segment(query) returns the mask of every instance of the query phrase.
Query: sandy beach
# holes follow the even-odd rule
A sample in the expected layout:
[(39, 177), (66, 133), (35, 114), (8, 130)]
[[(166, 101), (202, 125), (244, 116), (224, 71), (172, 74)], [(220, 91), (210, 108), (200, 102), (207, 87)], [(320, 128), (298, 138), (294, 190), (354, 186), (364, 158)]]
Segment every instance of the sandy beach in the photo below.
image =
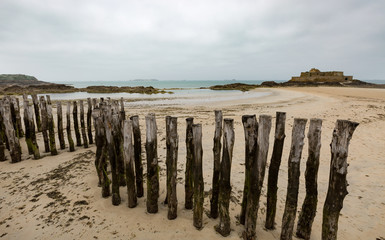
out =
[[(330, 157), (330, 144), (335, 123), (337, 119), (351, 120), (360, 123), (353, 135), (349, 148), (348, 191), (339, 220), (338, 239), (385, 239), (385, 183), (383, 175), (385, 171), (385, 89), (338, 88), (330, 87), (307, 88), (295, 88), (257, 89), (252, 91), (272, 92), (269, 96), (203, 104), (148, 106), (130, 105), (125, 108), (127, 115), (139, 115), (143, 145), (145, 144), (145, 114), (152, 112), (156, 114), (158, 129), (158, 151), (160, 171), (160, 186), (159, 211), (156, 215), (146, 213), (146, 188), (144, 198), (138, 199), (138, 207), (131, 209), (127, 207), (127, 187), (120, 187), (122, 202), (119, 206), (112, 206), (110, 198), (105, 199), (101, 197), (101, 190), (97, 185), (97, 178), (94, 162), (96, 148), (94, 144), (86, 149), (78, 146), (73, 154), (67, 150), (59, 150), (59, 156), (54, 156), (44, 153), (44, 158), (35, 161), (28, 155), (25, 140), (21, 139), (24, 161), (12, 165), (9, 160), (0, 163), (0, 239), (156, 239), (160, 240), (177, 239), (224, 239), (213, 228), (220, 221), (211, 219), (207, 215), (210, 205), (209, 192), (211, 188), (213, 161), (214, 109), (222, 110), (224, 118), (234, 118), (235, 142), (231, 174), (232, 193), (230, 207), (230, 212), (232, 232), (227, 239), (240, 239), (245, 226), (239, 224), (236, 216), (240, 213), (244, 178), (244, 136), (241, 118), (243, 114), (268, 114), (273, 117), (267, 165), (269, 165), (273, 145), (275, 126), (275, 112), (280, 111), (286, 112), (286, 136), (281, 167), (279, 172), (276, 229), (271, 231), (264, 230), (266, 198), (267, 170), (262, 193), (256, 231), (258, 239), (279, 239), (286, 195), (287, 179), (287, 163), (291, 141), (291, 132), (294, 118), (319, 118), (323, 119), (321, 156), (318, 177), (318, 208), (312, 231), (311, 239), (321, 239), (322, 211), (328, 184)], [(192, 210), (184, 210), (184, 177), (186, 153), (185, 140), (186, 117), (194, 117), (194, 123), (202, 123), (203, 131), (203, 169), (205, 190), (203, 230), (196, 230), (193, 225)], [(162, 204), (166, 194), (166, 166), (165, 119), (168, 115), (178, 117), (179, 148), (178, 159), (178, 217), (174, 220), (167, 220), (167, 205)], [(305, 195), (305, 171), (308, 145), (306, 138), (302, 155), (300, 185), (297, 218)], [(41, 154), (44, 148), (41, 132), (38, 137)], [(146, 157), (143, 146), (142, 157), (144, 165)]]

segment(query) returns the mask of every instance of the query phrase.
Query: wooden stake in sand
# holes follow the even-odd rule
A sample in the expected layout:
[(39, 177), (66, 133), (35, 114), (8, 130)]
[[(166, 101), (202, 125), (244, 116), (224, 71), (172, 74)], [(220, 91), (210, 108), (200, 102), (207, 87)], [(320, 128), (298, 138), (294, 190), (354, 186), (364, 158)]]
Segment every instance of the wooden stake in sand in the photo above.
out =
[(157, 128), (156, 121), (154, 113), (150, 113), (145, 117), (146, 121), (146, 143), (147, 165), (147, 200), (146, 204), (148, 213), (157, 213), (158, 211), (159, 184), (159, 169), (158, 165), (157, 144)]
[(57, 113), (58, 131), (58, 135), (60, 147), (60, 149), (65, 149), (65, 143), (63, 129), (63, 122), (62, 109), (62, 105), (60, 101), (58, 101), (57, 104)]
[(15, 130), (12, 123), (12, 119), (9, 101), (6, 101), (2, 103), (1, 109), (5, 131), (8, 141), (10, 149), (11, 161), (13, 163), (20, 162), (21, 160), (21, 149), (20, 145), (19, 140), (16, 136)]
[(86, 132), (85, 122), (84, 117), (84, 107), (83, 100), (79, 100), (80, 110), (80, 117), (81, 131), (83, 140), (83, 144), (84, 148), (88, 148), (89, 146), (88, 147), (88, 142)]
[(93, 144), (92, 127), (92, 120), (91, 122), (92, 114), (92, 107), (91, 98), (87, 98), (87, 107), (88, 105), (87, 112), (87, 134), (88, 136), (89, 144)]
[(213, 169), (212, 192), (212, 196), (210, 202), (210, 217), (216, 219), (218, 216), (218, 208), (219, 186), (220, 173), (221, 165), (221, 160), (220, 156), (221, 152), (221, 147), (222, 125), (222, 111), (218, 110), (215, 110), (215, 130), (213, 142), (214, 142), (213, 152), (214, 162)]
[(6, 149), (5, 143), (6, 139), (5, 138), (5, 128), (2, 113), (2, 102), (0, 98), (0, 162), (6, 161), (5, 152), (5, 147)]
[(243, 239), (255, 239), (256, 235), (255, 234), (256, 224), (258, 215), (259, 203), (263, 183), (264, 179), (268, 152), (269, 146), (269, 138), (271, 127), (271, 116), (265, 115), (260, 115), (259, 118), (258, 134), (257, 141), (256, 160), (254, 157), (250, 165), (250, 185), (248, 197), (247, 202), (246, 217), (245, 222), (245, 230), (243, 234)]
[(134, 141), (134, 151), (135, 165), (135, 169), (136, 185), (137, 197), (143, 197), (144, 190), (143, 189), (143, 170), (141, 154), (141, 135), (139, 123), (139, 117), (136, 115), (130, 118), (132, 122), (133, 133)]
[(193, 223), (194, 227), (198, 229), (202, 229), (203, 225), (202, 217), (203, 217), (204, 190), (204, 184), (202, 170), (202, 159), (203, 155), (202, 144), (202, 124), (193, 124), (192, 127), (193, 134), (193, 138), (194, 154), (193, 152), (194, 160), (194, 195), (193, 218)]
[(265, 229), (274, 229), (274, 225), (276, 212), (277, 192), (278, 175), (281, 162), (283, 148), (285, 136), (285, 128), (286, 112), (277, 112), (276, 115), (275, 136), (272, 156), (269, 168), (268, 182), (267, 197), (267, 205), (266, 216)]
[(331, 144), (331, 157), (329, 181), (329, 186), (323, 210), (322, 235), (322, 239), (332, 240), (337, 239), (338, 223), (339, 215), (343, 205), (343, 201), (346, 195), (348, 194), (347, 189), (348, 184), (346, 180), (347, 170), (348, 165), (347, 160), (349, 143), (356, 128), (359, 124), (358, 123), (345, 120), (337, 120), (335, 128), (333, 132), (333, 136)]
[(185, 139), (186, 145), (186, 159), (185, 180), (185, 208), (187, 209), (191, 209), (193, 208), (194, 182), (193, 171), (194, 173), (194, 162), (193, 153), (194, 149), (193, 144), (193, 133), (192, 129), (193, 123), (194, 118), (186, 118), (186, 141)]
[(169, 123), (169, 128), (168, 126), (169, 134), (168, 132), (170, 146), (169, 159), (167, 166), (167, 170), (168, 174), (167, 173), (168, 181), (167, 189), (168, 199), (168, 219), (171, 220), (177, 218), (177, 207), (178, 203), (177, 200), (177, 192), (176, 188), (177, 182), (176, 183), (177, 177), (177, 168), (178, 148), (178, 144), (177, 121), (177, 117), (171, 117)]
[(165, 120), (166, 126), (166, 164), (166, 196), (164, 201), (163, 204), (168, 205), (168, 195), (169, 187), (168, 189), (169, 181), (169, 171), (170, 155), (170, 126), (171, 116), (166, 116)]
[(79, 129), (78, 114), (77, 101), (73, 101), (73, 116), (74, 124), (74, 128), (76, 139), (76, 146), (80, 146), (82, 145), (80, 132)]
[(320, 153), (321, 143), (321, 135), (322, 119), (311, 119), (309, 128), (308, 137), (308, 159), (307, 159), (305, 176), (306, 182), (306, 194), (299, 217), (297, 227), (296, 236), (305, 239), (310, 239), (311, 230), (313, 221), (316, 214), (318, 192), (317, 189), (317, 180), (319, 164)]
[(253, 163), (256, 158), (258, 130), (258, 123), (255, 115), (242, 115), (242, 121), (244, 129), (245, 141), (245, 177), (243, 195), (240, 217), (239, 218), (240, 223), (244, 225), (245, 223), (247, 204), (247, 200), (250, 187), (250, 177), (251, 163)]
[(75, 151), (75, 148), (71, 133), (71, 123), (70, 112), (71, 102), (67, 102), (67, 108), (66, 117), (67, 123), (66, 128), (68, 141), (70, 153), (71, 152)]
[(300, 169), (300, 163), (304, 142), (305, 130), (307, 119), (303, 119), (295, 118), (292, 133), (292, 143), (288, 163), (288, 182), (286, 200), (285, 208), (282, 220), (282, 227), (280, 239), (283, 240), (287, 240), (292, 239), (293, 228), (296, 215), (297, 208), (298, 194), (299, 185)]
[(120, 100), (120, 108), (121, 106), (120, 115), (120, 119), (122, 123), (126, 118), (125, 115), (124, 104), (123, 97), (121, 97)]
[(34, 155), (34, 159), (39, 159), (40, 157), (39, 147), (38, 147), (36, 139), (35, 127), (32, 109), (30, 108), (28, 100), (24, 100), (24, 114), (25, 134), (25, 139), (27, 144), (29, 155), (33, 154)]
[(41, 132), (42, 131), (41, 122), (40, 114), (39, 103), (38, 98), (36, 94), (33, 94), (31, 95), (34, 107), (35, 118), (36, 120), (36, 124), (38, 132)]
[(22, 128), (20, 112), (19, 99), (15, 97), (10, 97), (11, 111), (12, 115), (12, 119), (16, 133), (17, 137), (19, 138), (24, 137), (24, 133)]
[(40, 100), (41, 118), (41, 127), (44, 143), (45, 148), (45, 152), (50, 152), (50, 145), (48, 135), (48, 120), (47, 105), (44, 96), (40, 96)]
[[(55, 135), (54, 128), (54, 122), (52, 110), (52, 106), (50, 100), (49, 101), (49, 102), (47, 101), (47, 124), (49, 133), (49, 137), (50, 145), (51, 155), (57, 155), (58, 153), (56, 147)], [(49, 99), (50, 99), (48, 94), (47, 96), (47, 100)]]
[(219, 224), (214, 229), (224, 237), (229, 235), (231, 230), (230, 225), (229, 205), (230, 201), (231, 189), (230, 178), (232, 159), (233, 149), (235, 137), (234, 132), (234, 126), (233, 119), (224, 119), (223, 149), (221, 165), (220, 171), (219, 194), (219, 201), (218, 199), (219, 207), (219, 214), (220, 220)]
[(132, 125), (131, 120), (124, 120), (123, 129), (123, 145), (124, 159), (126, 174), (126, 180), (128, 199), (128, 207), (130, 208), (134, 208), (137, 204), (137, 198), (135, 186), (135, 180), (134, 157), (134, 149), (132, 141), (133, 139), (132, 134)]

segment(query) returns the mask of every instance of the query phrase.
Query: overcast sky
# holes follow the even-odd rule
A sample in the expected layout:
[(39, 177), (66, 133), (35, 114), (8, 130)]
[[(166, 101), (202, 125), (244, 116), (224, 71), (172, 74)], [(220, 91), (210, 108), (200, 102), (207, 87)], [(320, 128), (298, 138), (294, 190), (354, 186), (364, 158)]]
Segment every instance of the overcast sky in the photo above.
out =
[(339, 70), (358, 79), (385, 79), (385, 0), (328, 0), (324, 1), (302, 0), (252, 0), (196, 0), (192, 1), (178, 0), (32, 0), (0, 0), (0, 73), (21, 73), (35, 76), (43, 81), (77, 81), (122, 80), (155, 78), (161, 80), (220, 80), (224, 79), (255, 80), (288, 80), (292, 76), (315, 67), (323, 71)]

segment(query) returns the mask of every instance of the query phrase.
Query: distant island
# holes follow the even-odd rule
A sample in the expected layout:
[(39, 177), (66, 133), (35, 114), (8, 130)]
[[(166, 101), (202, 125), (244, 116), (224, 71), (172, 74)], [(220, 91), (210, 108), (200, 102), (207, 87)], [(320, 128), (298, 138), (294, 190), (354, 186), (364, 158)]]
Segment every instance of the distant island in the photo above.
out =
[(150, 82), (153, 81), (160, 81), (156, 79), (134, 79), (129, 81), (147, 81), (145, 82), (150, 81)]

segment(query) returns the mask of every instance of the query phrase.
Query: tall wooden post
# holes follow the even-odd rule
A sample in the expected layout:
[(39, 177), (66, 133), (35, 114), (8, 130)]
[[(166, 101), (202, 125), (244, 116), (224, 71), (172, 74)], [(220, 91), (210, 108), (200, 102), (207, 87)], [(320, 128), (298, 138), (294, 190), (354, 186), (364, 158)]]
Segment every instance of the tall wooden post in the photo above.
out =
[(282, 220), (281, 240), (292, 239), (293, 228), (296, 215), (297, 208), (298, 194), (299, 185), (300, 169), (300, 163), (304, 141), (304, 135), (307, 119), (303, 119), (295, 118), (293, 127), (292, 136), (292, 143), (288, 163), (288, 181), (286, 201), (285, 208)]
[(25, 96), (26, 96), (24, 93), (23, 98), (24, 98), (23, 104), (24, 112), (23, 120), (24, 118), (25, 132), (25, 139), (27, 146), (29, 156), (33, 154), (33, 147), (31, 137), (31, 132), (28, 119), (28, 105), (29, 103), (27, 97), (24, 97)]
[(88, 105), (87, 112), (87, 134), (88, 136), (89, 144), (93, 144), (92, 127), (92, 120), (91, 122), (92, 114), (92, 107), (91, 98), (87, 98), (87, 107)]
[(229, 205), (230, 201), (231, 189), (230, 179), (232, 159), (233, 149), (235, 137), (234, 132), (234, 126), (233, 119), (224, 119), (223, 149), (221, 165), (220, 171), (219, 194), (219, 214), (220, 220), (219, 224), (215, 227), (216, 231), (223, 236), (228, 236), (231, 230), (230, 225)]
[(148, 213), (157, 213), (158, 211), (159, 184), (159, 169), (158, 165), (157, 144), (157, 127), (156, 123), (155, 114), (151, 113), (146, 116), (146, 143), (147, 165), (147, 200), (146, 204)]
[(257, 141), (256, 160), (254, 157), (250, 165), (250, 185), (248, 197), (247, 202), (246, 217), (245, 222), (245, 231), (243, 234), (244, 239), (255, 239), (255, 232), (259, 206), (259, 202), (263, 184), (265, 173), (267, 158), (268, 151), (269, 147), (269, 138), (271, 127), (271, 116), (265, 115), (260, 115), (259, 118), (258, 134)]
[(121, 97), (120, 100), (120, 108), (121, 106), (120, 115), (120, 119), (122, 123), (126, 118), (125, 115), (124, 104), (123, 97)]
[(10, 104), (6, 102), (7, 103), (3, 103), (1, 107), (2, 109), (1, 111), (3, 115), (3, 122), (5, 127), (5, 131), (9, 144), (10, 148), (11, 162), (13, 163), (20, 162), (21, 160), (21, 149), (20, 145), (19, 140), (16, 135), (15, 130), (12, 123), (12, 119), (10, 107)]
[[(56, 147), (55, 135), (54, 128), (54, 122), (52, 110), (52, 106), (50, 100), (48, 105), (47, 103), (47, 124), (48, 128), (50, 145), (51, 155), (57, 155), (58, 153)], [(47, 99), (49, 99), (49, 95), (47, 95)]]
[(286, 112), (277, 112), (276, 115), (275, 136), (272, 156), (271, 159), (269, 169), (268, 179), (267, 198), (266, 220), (265, 225), (265, 229), (274, 229), (274, 225), (276, 212), (277, 194), (278, 186), (277, 188), (278, 179), (278, 175), (281, 162), (282, 155), (285, 136), (285, 128)]
[(323, 210), (322, 233), (322, 239), (332, 240), (337, 239), (338, 223), (340, 212), (343, 206), (343, 201), (346, 195), (348, 194), (347, 189), (348, 184), (346, 179), (348, 163), (347, 162), (349, 143), (356, 128), (359, 124), (355, 122), (344, 120), (337, 120), (333, 133), (333, 136), (331, 144), (331, 155), (330, 170), (328, 190)]
[(18, 138), (24, 137), (24, 132), (22, 128), (21, 120), (20, 111), (19, 99), (15, 97), (11, 97), (10, 99), (12, 116), (13, 116), (13, 123), (15, 128), (16, 134)]
[(245, 224), (247, 204), (247, 200), (250, 187), (250, 174), (251, 164), (254, 160), (252, 159), (256, 158), (258, 130), (258, 123), (255, 115), (242, 115), (242, 121), (244, 129), (245, 141), (245, 177), (243, 195), (240, 217), (239, 218), (240, 223), (244, 225)]
[(213, 142), (214, 142), (213, 153), (213, 157), (214, 161), (213, 168), (212, 191), (212, 196), (210, 202), (210, 217), (216, 219), (218, 216), (218, 208), (219, 186), (219, 181), (220, 175), (221, 161), (220, 157), (221, 149), (222, 124), (222, 111), (218, 110), (215, 110), (215, 130)]
[(74, 124), (74, 128), (76, 139), (76, 146), (81, 146), (82, 144), (81, 139), (81, 135), (79, 129), (78, 114), (77, 101), (73, 101), (73, 116)]
[(31, 95), (34, 107), (34, 111), (35, 115), (36, 124), (38, 132), (41, 132), (42, 131), (41, 122), (40, 114), (39, 103), (38, 98), (36, 94), (33, 94)]
[(85, 126), (84, 111), (84, 107), (83, 100), (79, 100), (80, 110), (80, 117), (81, 131), (83, 140), (83, 144), (84, 148), (89, 148), (88, 143)]
[(204, 186), (202, 170), (202, 159), (203, 155), (202, 144), (202, 124), (193, 124), (192, 129), (193, 133), (193, 137), (194, 155), (193, 153), (194, 161), (194, 195), (193, 218), (193, 223), (194, 227), (198, 229), (202, 229), (203, 225), (202, 217), (203, 217), (204, 190)]
[(192, 209), (193, 207), (194, 183), (194, 179), (193, 175), (194, 171), (194, 162), (193, 153), (194, 149), (193, 144), (193, 133), (192, 129), (193, 123), (194, 118), (186, 118), (186, 141), (185, 139), (186, 145), (186, 159), (185, 180), (185, 208), (188, 209)]
[(136, 115), (130, 118), (132, 122), (133, 133), (134, 141), (134, 151), (135, 165), (135, 169), (136, 185), (137, 197), (143, 197), (144, 190), (143, 189), (143, 170), (141, 152), (141, 135), (139, 123), (139, 117)]
[(6, 161), (5, 152), (5, 147), (6, 149), (5, 143), (6, 139), (5, 138), (5, 128), (3, 119), (3, 115), (2, 110), (3, 112), (2, 102), (0, 98), (0, 162)]
[(177, 182), (177, 168), (178, 148), (178, 144), (177, 121), (177, 117), (171, 117), (169, 123), (169, 134), (168, 132), (170, 146), (169, 161), (167, 165), (168, 179), (167, 193), (168, 195), (168, 219), (172, 220), (177, 217), (177, 192), (176, 188)]
[(170, 155), (170, 126), (171, 116), (166, 116), (165, 120), (166, 126), (166, 164), (166, 195), (165, 199), (163, 203), (166, 205), (168, 205), (168, 195), (169, 187), (168, 189), (169, 181), (169, 171)]
[(131, 208), (135, 207), (137, 204), (137, 198), (135, 186), (135, 181), (134, 158), (134, 149), (132, 141), (133, 141), (132, 132), (132, 125), (131, 120), (125, 120), (123, 126), (123, 140), (124, 138), (123, 144), (124, 160), (125, 164), (126, 176), (126, 181), (128, 197), (128, 207)]
[(41, 118), (41, 128), (44, 141), (45, 151), (46, 152), (50, 152), (50, 147), (48, 133), (48, 120), (47, 105), (44, 96), (40, 96), (40, 100)]
[(34, 159), (38, 159), (40, 158), (40, 154), (38, 145), (36, 139), (35, 127), (33, 115), (32, 110), (29, 106), (29, 104), (28, 100), (24, 100), (24, 113), (25, 133), (25, 138), (30, 156), (32, 154), (34, 155)]
[(62, 109), (62, 105), (60, 101), (58, 101), (57, 104), (57, 113), (58, 131), (58, 135), (60, 147), (60, 149), (65, 149), (65, 143), (63, 129), (63, 122)]
[(316, 214), (318, 192), (317, 189), (317, 180), (319, 164), (320, 153), (321, 143), (321, 135), (322, 119), (311, 119), (309, 128), (308, 137), (308, 159), (307, 159), (305, 176), (306, 184), (306, 194), (299, 217), (297, 227), (296, 236), (305, 239), (310, 239), (311, 230), (313, 221)]
[(72, 138), (71, 129), (71, 120), (70, 115), (71, 101), (67, 102), (67, 109), (66, 116), (67, 124), (66, 126), (67, 136), (69, 147), (70, 152), (76, 151), (75, 150), (75, 148), (74, 143)]

